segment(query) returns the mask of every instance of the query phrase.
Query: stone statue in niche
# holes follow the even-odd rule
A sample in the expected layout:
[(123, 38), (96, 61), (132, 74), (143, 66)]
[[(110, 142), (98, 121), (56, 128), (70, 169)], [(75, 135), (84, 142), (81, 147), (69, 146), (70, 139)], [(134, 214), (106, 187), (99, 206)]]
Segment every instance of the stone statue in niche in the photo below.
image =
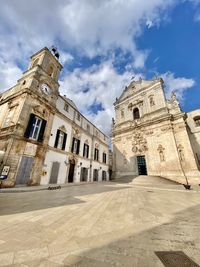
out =
[(165, 161), (165, 157), (164, 152), (165, 148), (162, 147), (162, 145), (159, 145), (157, 150), (158, 150), (160, 158), (161, 163), (162, 162)]
[(171, 95), (171, 102), (174, 107), (179, 107), (179, 103), (176, 96), (175, 92), (172, 92)]
[(150, 106), (154, 106), (155, 104), (155, 102), (153, 97), (152, 95), (149, 99), (150, 103)]
[(178, 148), (179, 156), (181, 161), (185, 161), (184, 151), (182, 150), (184, 150), (182, 145), (179, 145)]

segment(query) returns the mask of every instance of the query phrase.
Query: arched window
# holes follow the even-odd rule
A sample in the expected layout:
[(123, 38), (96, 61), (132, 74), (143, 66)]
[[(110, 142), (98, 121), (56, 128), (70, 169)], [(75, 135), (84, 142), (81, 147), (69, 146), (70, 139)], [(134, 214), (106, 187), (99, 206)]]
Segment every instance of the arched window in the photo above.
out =
[(134, 121), (135, 119), (139, 119), (140, 117), (139, 109), (137, 108), (136, 107), (133, 111), (133, 117)]
[(195, 125), (198, 127), (199, 125), (200, 127), (200, 116), (198, 116), (194, 118)]
[(152, 96), (149, 97), (150, 106), (154, 106), (155, 104), (154, 97)]
[(32, 68), (36, 66), (38, 64), (39, 60), (39, 58), (35, 59), (32, 65)]
[(48, 75), (52, 77), (53, 75), (53, 67), (51, 65), (49, 66), (47, 71)]

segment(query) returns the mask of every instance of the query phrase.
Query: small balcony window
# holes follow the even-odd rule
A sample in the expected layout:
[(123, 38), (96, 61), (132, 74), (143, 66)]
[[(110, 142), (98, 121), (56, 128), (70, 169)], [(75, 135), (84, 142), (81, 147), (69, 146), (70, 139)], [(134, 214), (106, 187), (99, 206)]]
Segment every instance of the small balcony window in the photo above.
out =
[(138, 107), (137, 109), (136, 107), (133, 111), (133, 119), (135, 120), (140, 118), (140, 115)]
[(200, 116), (198, 116), (194, 118), (195, 126), (198, 127), (200, 126)]

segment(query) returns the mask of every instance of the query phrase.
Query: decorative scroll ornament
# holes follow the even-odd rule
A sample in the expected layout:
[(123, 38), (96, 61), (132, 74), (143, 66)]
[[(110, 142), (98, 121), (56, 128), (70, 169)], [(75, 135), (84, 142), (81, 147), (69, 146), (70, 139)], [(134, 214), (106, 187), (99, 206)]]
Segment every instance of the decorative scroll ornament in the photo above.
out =
[(142, 133), (136, 133), (135, 135), (134, 133), (132, 144), (132, 151), (135, 153), (140, 153), (144, 152), (148, 150), (147, 143), (146, 139), (143, 137)]
[(78, 138), (80, 137), (80, 133), (78, 129), (77, 128), (73, 128), (73, 135)]
[(99, 144), (96, 143), (95, 146), (95, 148), (99, 149), (97, 148), (99, 148)]

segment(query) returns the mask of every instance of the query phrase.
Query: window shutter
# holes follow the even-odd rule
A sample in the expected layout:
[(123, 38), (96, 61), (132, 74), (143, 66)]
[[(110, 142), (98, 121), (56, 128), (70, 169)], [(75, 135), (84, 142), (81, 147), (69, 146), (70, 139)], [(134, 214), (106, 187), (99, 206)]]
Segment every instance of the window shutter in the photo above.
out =
[(73, 138), (72, 146), (71, 151), (73, 154), (74, 146), (75, 138)]
[(63, 143), (62, 146), (62, 150), (65, 150), (66, 143), (67, 135), (68, 134), (64, 133)]
[(87, 159), (89, 156), (89, 145), (87, 145)]
[(31, 129), (32, 127), (35, 116), (32, 112), (30, 115), (28, 124), (26, 130), (24, 134), (24, 137), (29, 138)]
[(79, 152), (80, 144), (80, 140), (77, 140), (77, 149), (76, 153), (78, 156)]
[(56, 149), (58, 145), (59, 136), (60, 134), (60, 130), (57, 130), (57, 132), (54, 146)]
[(46, 120), (42, 120), (42, 122), (39, 135), (38, 138), (39, 139), (36, 141), (41, 142), (43, 141), (44, 133), (46, 125)]
[(83, 149), (83, 157), (85, 157), (85, 154), (86, 144), (84, 144)]

